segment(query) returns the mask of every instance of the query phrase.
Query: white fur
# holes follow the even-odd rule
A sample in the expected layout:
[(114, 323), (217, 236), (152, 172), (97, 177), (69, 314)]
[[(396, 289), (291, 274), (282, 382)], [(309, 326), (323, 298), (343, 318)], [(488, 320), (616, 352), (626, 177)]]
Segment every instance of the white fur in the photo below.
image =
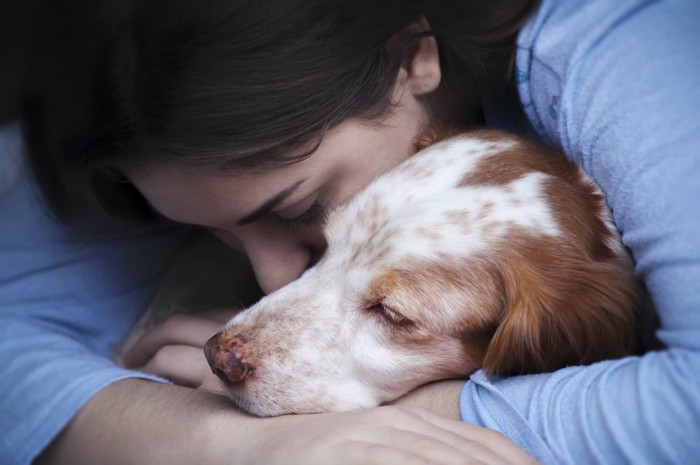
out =
[[(244, 408), (258, 415), (276, 415), (291, 412), (330, 411), (372, 406), (402, 395), (409, 388), (428, 381), (438, 373), (442, 376), (454, 376), (474, 369), (464, 365), (460, 340), (446, 334), (430, 348), (430, 353), (391, 343), (391, 328), (376, 315), (368, 315), (365, 299), (372, 282), (385, 270), (402, 267), (404, 263), (467, 258), (494, 247), (515, 229), (542, 236), (558, 236), (560, 232), (541, 189), (548, 175), (530, 173), (506, 185), (470, 186), (458, 187), (461, 180), (483, 159), (514, 148), (515, 142), (491, 143), (467, 137), (434, 145), (378, 179), (330, 216), (325, 229), (328, 242), (327, 252), (317, 265), (296, 281), (268, 296), (229, 322), (223, 332), (253, 331), (257, 339), (252, 345), (262, 347), (254, 363), (255, 373), (250, 379), (229, 389), (232, 399)], [(480, 220), (470, 223), (458, 222), (450, 218), (450, 214), (462, 214)], [(478, 295), (479, 289), (462, 289), (454, 296)], [(379, 214), (365, 222), (358, 219), (374, 210)], [(376, 254), (388, 246), (388, 252), (379, 260)], [(425, 368), (427, 359), (434, 366)], [(490, 203), (489, 211), (479, 216)]]

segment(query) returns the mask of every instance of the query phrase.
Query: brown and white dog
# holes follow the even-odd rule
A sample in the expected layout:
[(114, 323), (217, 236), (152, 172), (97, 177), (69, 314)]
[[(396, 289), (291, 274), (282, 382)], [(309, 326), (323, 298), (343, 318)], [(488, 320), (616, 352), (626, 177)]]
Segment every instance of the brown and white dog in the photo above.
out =
[(647, 304), (599, 189), (579, 168), (559, 154), (506, 133), (480, 129), (435, 143), (378, 179), (329, 215), (324, 229), (329, 248), (319, 262), (299, 278), (236, 316), (206, 344), (205, 355), (236, 405), (257, 416), (344, 410), (374, 406), (397, 398), (420, 385), (440, 379), (463, 378), (481, 367), (491, 376), (551, 371), (569, 365), (586, 364), (639, 351), (639, 322)]

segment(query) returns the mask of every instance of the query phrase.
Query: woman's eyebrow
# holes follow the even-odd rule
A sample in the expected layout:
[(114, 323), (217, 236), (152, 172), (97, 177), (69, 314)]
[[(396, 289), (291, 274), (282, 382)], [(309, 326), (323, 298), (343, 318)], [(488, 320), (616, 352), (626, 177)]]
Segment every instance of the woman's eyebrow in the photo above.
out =
[(306, 179), (302, 179), (272, 196), (252, 212), (246, 215), (241, 219), (235, 223), (240, 226), (251, 223), (266, 215), (280, 203), (294, 192)]

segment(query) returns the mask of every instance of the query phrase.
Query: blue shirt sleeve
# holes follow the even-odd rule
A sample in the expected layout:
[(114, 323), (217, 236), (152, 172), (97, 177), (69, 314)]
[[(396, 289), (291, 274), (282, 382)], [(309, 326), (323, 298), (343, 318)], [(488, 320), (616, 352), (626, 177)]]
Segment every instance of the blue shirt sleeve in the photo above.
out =
[(540, 137), (581, 165), (602, 187), (625, 245), (629, 248), (662, 322), (658, 336), (669, 348), (637, 357), (560, 370), (554, 373), (501, 379), (488, 379), (478, 371), (462, 389), (461, 412), (464, 420), (500, 430), (545, 464), (632, 463), (636, 464), (697, 463), (700, 457), (700, 223), (700, 5), (697, 1), (587, 0), (571, 1), (545, 0), (519, 37), (517, 63), (518, 89), (523, 110)]
[(112, 351), (145, 308), (158, 280), (174, 253), (185, 241), (187, 232), (163, 225), (81, 223), (69, 226), (54, 221), (48, 213), (27, 170), (22, 166), (20, 137), (18, 126), (0, 127), (0, 280), (0, 358), (2, 365), (0, 380), (0, 431), (0, 464), (28, 464), (40, 453), (91, 396), (110, 383), (129, 377), (157, 378), (119, 368), (112, 363)]

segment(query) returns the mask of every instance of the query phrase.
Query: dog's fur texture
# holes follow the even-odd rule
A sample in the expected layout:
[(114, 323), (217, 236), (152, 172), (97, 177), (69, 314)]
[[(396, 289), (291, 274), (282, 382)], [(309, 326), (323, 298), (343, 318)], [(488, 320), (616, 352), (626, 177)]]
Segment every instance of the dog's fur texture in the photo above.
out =
[(374, 406), (396, 399), (419, 385), (440, 379), (463, 378), (482, 367), (488, 375), (508, 375), (551, 371), (569, 365), (587, 364), (640, 351), (640, 320), (650, 309), (598, 188), (579, 168), (559, 154), (503, 132), (478, 130), (447, 138), (430, 146), (375, 181), (329, 215), (324, 229), (329, 248), (319, 262), (296, 280), (234, 317), (204, 348), (212, 369), (223, 381), (232, 400), (244, 410), (259, 416), (346, 410)]

